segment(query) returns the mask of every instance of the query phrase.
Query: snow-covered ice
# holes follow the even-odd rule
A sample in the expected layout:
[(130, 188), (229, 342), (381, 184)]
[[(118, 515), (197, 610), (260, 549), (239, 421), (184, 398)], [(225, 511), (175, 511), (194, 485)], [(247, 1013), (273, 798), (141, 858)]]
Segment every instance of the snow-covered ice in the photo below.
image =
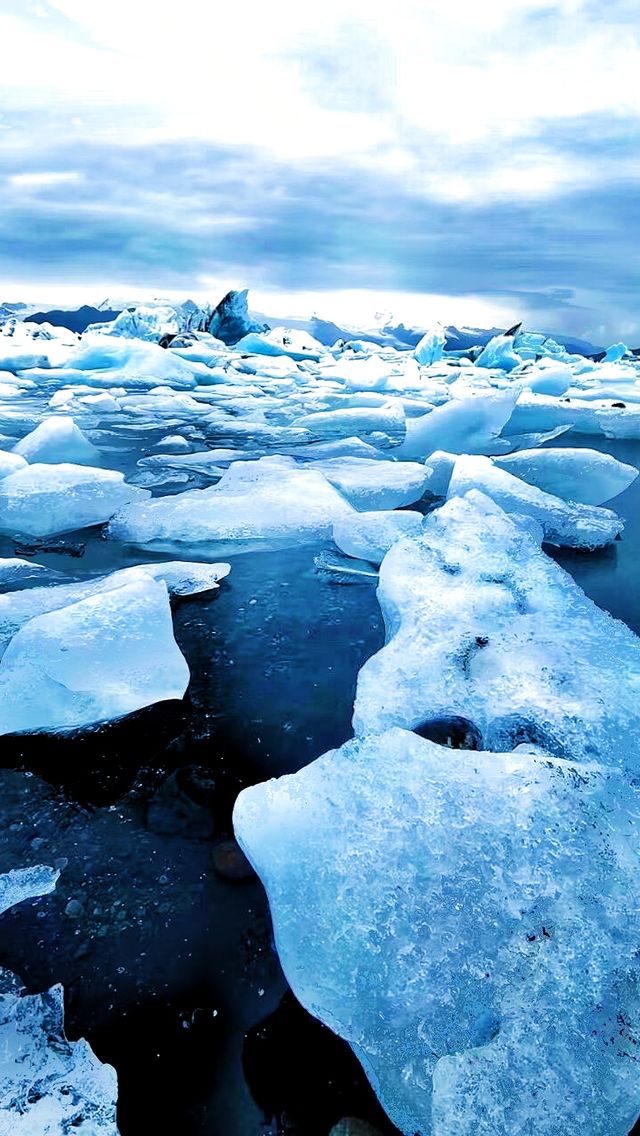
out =
[(358, 678), (353, 727), (359, 736), (381, 731), (395, 724), (412, 728), (432, 720), (456, 716), (472, 722), (487, 748), (507, 749), (521, 742), (540, 743), (556, 756), (638, 768), (640, 760), (640, 639), (589, 600), (566, 572), (540, 550), (541, 533), (532, 518), (511, 517), (482, 493), (474, 491), (453, 499), (426, 518), (420, 536), (396, 542), (381, 563), (378, 593), (387, 632), (387, 644), (363, 665)]
[(51, 415), (45, 419), (30, 433), (14, 446), (13, 452), (21, 456), (30, 464), (41, 463), (45, 464), (68, 463), (79, 465), (98, 466), (101, 459), (99, 450), (89, 441), (72, 419), (57, 415)]

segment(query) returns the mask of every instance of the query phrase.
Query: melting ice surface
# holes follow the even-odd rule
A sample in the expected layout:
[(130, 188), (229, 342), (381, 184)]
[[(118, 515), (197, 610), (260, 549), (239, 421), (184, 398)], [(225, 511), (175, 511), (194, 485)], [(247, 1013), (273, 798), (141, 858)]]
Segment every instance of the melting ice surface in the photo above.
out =
[[(291, 777), (244, 791), (236, 807), (237, 833), (267, 886), (283, 968), (302, 1003), (351, 1043), (390, 1117), (407, 1133), (626, 1136), (640, 1110), (637, 1056), (638, 767), (640, 642), (628, 628), (594, 605), (545, 551), (550, 544), (576, 555), (614, 556), (625, 526), (615, 500), (637, 477), (635, 468), (598, 451), (598, 438), (640, 438), (640, 364), (618, 348), (599, 364), (522, 332), (497, 337), (482, 351), (448, 355), (438, 326), (409, 351), (358, 340), (326, 346), (296, 329), (265, 329), (248, 315), (245, 294), (235, 294), (212, 315), (190, 305), (146, 307), (78, 336), (11, 320), (0, 335), (0, 733), (86, 728), (186, 693), (190, 670), (173, 634), (171, 599), (216, 588), (230, 570), (224, 559), (284, 549), (306, 554), (309, 579), (369, 585), (377, 579), (388, 642), (360, 670), (353, 720), (356, 738)], [(95, 541), (99, 532), (109, 570), (46, 561), (56, 549)], [(104, 1130), (110, 1132), (115, 1085), (105, 1073)], [(50, 1034), (61, 1038), (60, 1002), (48, 996)], [(462, 737), (464, 749), (440, 748), (428, 735)], [(42, 1109), (57, 1107), (54, 1087), (46, 1080)], [(32, 1003), (12, 990), (12, 1010)]]

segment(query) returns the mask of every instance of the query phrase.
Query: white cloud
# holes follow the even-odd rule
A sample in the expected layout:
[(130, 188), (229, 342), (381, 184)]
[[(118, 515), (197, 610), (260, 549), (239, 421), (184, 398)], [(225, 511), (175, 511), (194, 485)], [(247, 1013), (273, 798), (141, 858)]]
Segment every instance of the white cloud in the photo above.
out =
[(77, 182), (82, 180), (82, 175), (77, 171), (64, 171), (44, 172), (33, 172), (10, 175), (7, 179), (8, 184), (14, 188), (32, 189), (47, 188), (52, 186)]

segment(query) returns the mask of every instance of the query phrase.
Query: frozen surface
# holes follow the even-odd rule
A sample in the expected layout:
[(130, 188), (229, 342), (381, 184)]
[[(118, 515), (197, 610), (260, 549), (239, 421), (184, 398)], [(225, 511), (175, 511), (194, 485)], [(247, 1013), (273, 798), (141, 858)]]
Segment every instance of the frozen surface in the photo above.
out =
[(566, 501), (531, 485), (482, 457), (460, 456), (456, 461), (448, 488), (448, 497), (462, 496), (469, 490), (475, 488), (488, 495), (507, 512), (528, 515), (541, 525), (546, 542), (553, 545), (576, 548), (595, 549), (611, 543), (623, 529), (623, 520), (610, 510)]
[(0, 481), (0, 531), (6, 533), (23, 533), (31, 536), (44, 537), (106, 522), (118, 509), (130, 502), (150, 497), (149, 491), (126, 483), (123, 474), (115, 471), (61, 463), (55, 465), (33, 464), (7, 476)]
[(640, 752), (640, 641), (629, 629), (588, 600), (569, 575), (541, 551), (529, 518), (513, 518), (477, 491), (452, 499), (425, 519), (421, 536), (396, 542), (381, 564), (378, 594), (387, 630), (387, 643), (359, 672), (354, 715), (355, 733), (363, 735), (397, 725), (413, 727), (435, 719), (457, 716), (472, 722), (487, 748), (507, 749), (521, 742), (539, 743), (560, 757), (638, 767)]
[(452, 751), (399, 729), (345, 743), (296, 774), (243, 790), (234, 809), (235, 832), (268, 891), (279, 955), (288, 980), (302, 1004), (352, 1044), (388, 1114), (406, 1136), (495, 1136), (508, 1133), (523, 1136), (626, 1136), (640, 1109), (640, 1087), (635, 1056), (640, 1034), (638, 875), (638, 795), (616, 771), (516, 753)]

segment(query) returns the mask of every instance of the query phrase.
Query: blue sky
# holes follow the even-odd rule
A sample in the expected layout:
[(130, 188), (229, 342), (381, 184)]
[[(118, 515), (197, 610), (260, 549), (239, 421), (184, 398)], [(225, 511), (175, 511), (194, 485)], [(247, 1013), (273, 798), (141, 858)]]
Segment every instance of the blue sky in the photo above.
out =
[(0, 1), (0, 182), (0, 300), (31, 298), (59, 302), (166, 294), (214, 299), (230, 287), (250, 286), (253, 305), (270, 313), (364, 320), (383, 310), (409, 322), (510, 323), (524, 317), (527, 325), (608, 340), (640, 341), (637, 253), (640, 229), (640, 33), (636, 0), (608, 3), (532, 0), (401, 0), (381, 6), (360, 0), (324, 0), (321, 6), (283, 0), (218, 5), (196, 0), (163, 16), (151, 0)]

